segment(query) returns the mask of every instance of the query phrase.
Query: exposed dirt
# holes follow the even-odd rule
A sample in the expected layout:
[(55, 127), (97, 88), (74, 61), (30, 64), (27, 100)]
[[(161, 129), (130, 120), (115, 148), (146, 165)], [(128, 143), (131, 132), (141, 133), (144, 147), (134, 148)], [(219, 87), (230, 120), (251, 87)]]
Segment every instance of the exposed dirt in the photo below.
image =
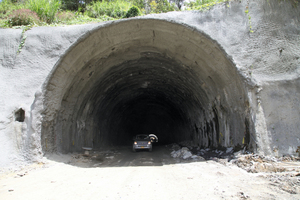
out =
[(265, 178), (271, 181), (271, 185), (276, 186), (282, 190), (292, 194), (300, 194), (300, 165), (299, 158), (289, 157), (276, 158), (272, 157), (249, 154), (247, 155), (238, 155), (237, 158), (232, 160), (231, 163), (235, 164), (240, 167), (244, 169), (248, 172), (255, 173), (259, 173), (261, 177)]
[[(2, 173), (0, 177), (0, 199), (115, 199), (236, 199), (300, 199), (299, 188), (299, 162), (289, 160), (282, 162), (283, 172), (268, 172), (250, 173), (234, 164), (239, 158), (247, 155), (239, 155), (234, 159), (211, 157), (211, 161), (202, 158), (217, 151), (208, 150), (201, 156), (196, 156), (185, 159), (180, 157), (174, 158), (170, 155), (174, 150), (174, 146), (155, 146), (153, 152), (143, 151), (133, 153), (130, 147), (122, 147), (95, 152), (91, 151), (89, 155), (83, 154), (47, 155), (43, 162), (27, 166), (20, 170)], [(250, 158), (245, 158), (244, 163), (248, 162)], [(291, 164), (295, 166), (290, 168)]]

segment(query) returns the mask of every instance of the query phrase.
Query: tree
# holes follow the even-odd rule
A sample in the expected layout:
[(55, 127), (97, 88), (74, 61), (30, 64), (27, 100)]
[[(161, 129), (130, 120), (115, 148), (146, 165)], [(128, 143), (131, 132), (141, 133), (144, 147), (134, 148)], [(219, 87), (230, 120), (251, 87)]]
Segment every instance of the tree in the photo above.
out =
[(149, 0), (148, 6), (149, 4), (152, 13), (162, 13), (166, 12), (173, 11), (175, 10), (175, 6), (174, 4), (170, 4), (167, 0)]
[(181, 10), (182, 5), (184, 4), (184, 0), (170, 0), (170, 3), (175, 3), (179, 10)]
[(82, 11), (84, 11), (86, 7), (86, 5), (96, 0), (62, 0), (62, 9), (66, 10), (79, 11), (77, 10)]

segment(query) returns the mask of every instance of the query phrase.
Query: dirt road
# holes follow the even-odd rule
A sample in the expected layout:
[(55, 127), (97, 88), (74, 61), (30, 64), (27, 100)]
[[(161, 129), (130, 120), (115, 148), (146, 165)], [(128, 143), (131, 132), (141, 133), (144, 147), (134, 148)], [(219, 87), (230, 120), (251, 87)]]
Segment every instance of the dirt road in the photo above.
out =
[(142, 151), (133, 153), (130, 147), (124, 147), (107, 151), (96, 152), (86, 156), (77, 154), (61, 155), (49, 155), (42, 163), (29, 166), (20, 171), (8, 174), (2, 174), (0, 177), (0, 199), (31, 199), (29, 200), (42, 199), (117, 199), (200, 199), (300, 199), (299, 194), (291, 194), (281, 190), (271, 184), (268, 180), (261, 178), (259, 174), (248, 173), (234, 165), (229, 166), (225, 166), (212, 160), (208, 161), (184, 161), (170, 157), (170, 149), (162, 146), (153, 149), (153, 152)]

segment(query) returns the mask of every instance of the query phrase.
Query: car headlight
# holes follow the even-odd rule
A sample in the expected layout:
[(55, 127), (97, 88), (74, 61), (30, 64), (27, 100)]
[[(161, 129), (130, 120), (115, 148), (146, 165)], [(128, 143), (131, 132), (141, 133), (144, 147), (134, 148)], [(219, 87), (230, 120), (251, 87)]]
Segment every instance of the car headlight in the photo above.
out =
[(135, 144), (137, 144), (136, 140), (134, 143)]
[(149, 144), (151, 144), (150, 140), (148, 143)]

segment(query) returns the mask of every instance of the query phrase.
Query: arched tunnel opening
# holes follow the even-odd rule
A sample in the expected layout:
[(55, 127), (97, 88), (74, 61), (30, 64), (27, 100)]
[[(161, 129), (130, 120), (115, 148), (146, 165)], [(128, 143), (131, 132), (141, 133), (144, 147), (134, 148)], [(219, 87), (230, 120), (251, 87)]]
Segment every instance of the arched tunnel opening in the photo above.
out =
[[(93, 139), (94, 140), (104, 140), (106, 144), (117, 145), (131, 144), (133, 136), (140, 134), (144, 134), (155, 133), (159, 138), (160, 144), (165, 144), (182, 141), (191, 139), (184, 132), (189, 129), (189, 116), (186, 115), (189, 111), (201, 106), (197, 100), (198, 96), (193, 94), (192, 88), (197, 84), (195, 81), (196, 77), (189, 73), (186, 69), (170, 59), (164, 58), (156, 54), (147, 53), (147, 56), (133, 61), (129, 61), (113, 68), (106, 74), (104, 79), (95, 85), (95, 89), (92, 90), (94, 94), (92, 98), (88, 97), (90, 99), (85, 101), (90, 105), (94, 105), (92, 109), (96, 111), (91, 113), (96, 124), (98, 122), (100, 132), (104, 132), (103, 138)], [(101, 146), (99, 142), (91, 144), (94, 147)], [(185, 83), (185, 76), (188, 76), (189, 81)]]
[(178, 143), (187, 141), (202, 148), (243, 147), (250, 149), (255, 147), (253, 139), (253, 125), (250, 115), (246, 86), (231, 60), (220, 46), (208, 36), (201, 32), (181, 24), (153, 19), (132, 19), (106, 25), (89, 32), (70, 48), (57, 64), (51, 74), (44, 89), (45, 98), (41, 137), (41, 141), (44, 152), (56, 151), (65, 153), (82, 151), (82, 147), (89, 147), (96, 149), (132, 144), (132, 138), (137, 134), (146, 134), (153, 133), (158, 136), (160, 144)]

